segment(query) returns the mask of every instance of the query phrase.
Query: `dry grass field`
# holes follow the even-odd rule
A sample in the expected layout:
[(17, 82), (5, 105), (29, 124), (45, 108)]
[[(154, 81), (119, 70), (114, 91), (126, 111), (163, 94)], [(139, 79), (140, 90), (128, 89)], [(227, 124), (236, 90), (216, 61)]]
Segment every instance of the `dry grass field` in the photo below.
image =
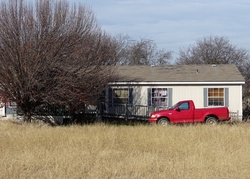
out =
[(250, 124), (246, 123), (230, 125), (226, 124), (215, 126), (200, 125), (180, 126), (170, 126), (166, 128), (158, 126), (146, 125), (124, 126), (97, 124), (93, 125), (52, 127), (44, 125), (34, 124), (18, 124), (6, 121), (0, 121), (0, 178), (8, 179), (13, 178), (42, 178), (51, 179), (57, 178), (64, 179), (73, 178), (100, 179), (112, 178), (119, 179), (148, 178), (152, 179), (159, 178), (224, 178), (238, 178), (242, 179), (246, 178), (250, 178)]

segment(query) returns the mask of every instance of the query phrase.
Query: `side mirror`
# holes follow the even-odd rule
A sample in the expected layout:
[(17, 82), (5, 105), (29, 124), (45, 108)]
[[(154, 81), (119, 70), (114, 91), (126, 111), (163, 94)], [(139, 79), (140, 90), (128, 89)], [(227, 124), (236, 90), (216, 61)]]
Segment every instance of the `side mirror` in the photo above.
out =
[(175, 111), (178, 111), (179, 113), (180, 110), (178, 106), (177, 108), (176, 106)]

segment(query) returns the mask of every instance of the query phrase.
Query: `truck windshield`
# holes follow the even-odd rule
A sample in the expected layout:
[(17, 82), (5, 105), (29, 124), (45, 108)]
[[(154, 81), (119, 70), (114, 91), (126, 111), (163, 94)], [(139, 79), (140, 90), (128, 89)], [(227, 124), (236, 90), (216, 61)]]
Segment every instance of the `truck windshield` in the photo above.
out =
[(171, 110), (175, 108), (175, 107), (179, 105), (180, 102), (177, 103), (171, 107), (167, 108), (170, 109), (171, 109)]

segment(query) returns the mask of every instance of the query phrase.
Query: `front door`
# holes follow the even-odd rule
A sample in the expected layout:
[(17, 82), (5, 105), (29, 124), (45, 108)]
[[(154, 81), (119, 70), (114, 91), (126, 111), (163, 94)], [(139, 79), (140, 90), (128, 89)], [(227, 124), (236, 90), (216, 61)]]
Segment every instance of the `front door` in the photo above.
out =
[(190, 109), (190, 105), (189, 102), (183, 102), (183, 103), (179, 105), (178, 110), (175, 110), (174, 113), (174, 122), (177, 123), (188, 123), (193, 122), (193, 110)]

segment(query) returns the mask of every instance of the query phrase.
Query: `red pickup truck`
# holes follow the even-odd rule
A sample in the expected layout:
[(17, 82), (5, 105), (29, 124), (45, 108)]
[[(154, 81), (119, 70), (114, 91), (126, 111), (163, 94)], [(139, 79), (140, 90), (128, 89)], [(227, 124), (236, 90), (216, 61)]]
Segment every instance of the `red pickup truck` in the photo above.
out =
[(186, 101), (181, 101), (176, 104), (168, 109), (167, 110), (163, 110), (157, 111), (151, 113), (150, 116), (149, 122), (152, 123), (156, 123), (160, 125), (167, 125), (173, 123), (202, 123), (215, 124), (219, 122), (220, 121), (228, 121), (230, 120), (229, 111), (227, 107), (221, 107), (205, 108), (195, 109), (194, 101), (190, 100), (184, 100)]

